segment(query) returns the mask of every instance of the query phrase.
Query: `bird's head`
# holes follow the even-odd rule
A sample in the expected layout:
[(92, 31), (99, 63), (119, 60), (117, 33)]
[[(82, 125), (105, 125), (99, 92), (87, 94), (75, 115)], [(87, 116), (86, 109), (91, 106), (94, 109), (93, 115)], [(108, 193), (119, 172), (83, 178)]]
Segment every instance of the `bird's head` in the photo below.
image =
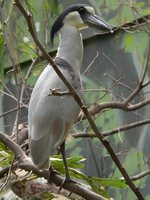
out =
[(71, 26), (76, 28), (77, 29), (83, 29), (89, 27), (93, 27), (99, 29), (106, 30), (112, 32), (113, 32), (113, 28), (100, 17), (96, 15), (94, 10), (92, 7), (85, 4), (77, 4), (71, 6), (62, 12), (55, 21), (52, 27), (51, 32), (51, 40), (53, 44), (54, 37), (57, 32), (65, 25)]

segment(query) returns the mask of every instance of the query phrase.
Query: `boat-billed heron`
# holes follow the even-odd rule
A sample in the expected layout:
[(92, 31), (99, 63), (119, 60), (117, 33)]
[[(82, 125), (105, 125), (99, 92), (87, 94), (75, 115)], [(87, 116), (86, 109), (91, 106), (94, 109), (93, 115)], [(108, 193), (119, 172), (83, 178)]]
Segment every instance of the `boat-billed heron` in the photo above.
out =
[[(80, 111), (80, 108), (78, 104), (72, 96), (68, 94), (63, 96), (49, 95), (51, 90), (58, 89), (60, 93), (68, 90), (66, 86), (56, 73), (50, 64), (48, 64), (38, 79), (33, 90), (29, 104), (28, 125), (29, 125), (30, 151), (32, 160), (35, 165), (40, 169), (48, 168), (50, 165), (49, 156), (53, 155), (55, 151), (59, 146), (62, 151), (64, 156), (63, 145), (66, 138), (72, 126), (75, 122)], [(80, 97), (82, 97), (82, 85), (81, 81), (80, 68), (82, 63), (83, 51), (83, 47), (82, 36), (80, 32), (80, 29), (88, 28), (88, 26), (96, 28), (101, 30), (102, 29), (112, 32), (112, 27), (108, 24), (101, 18), (95, 14), (94, 9), (90, 6), (83, 4), (77, 4), (73, 5), (65, 10), (58, 16), (53, 25), (51, 31), (51, 37), (52, 43), (55, 35), (58, 31), (60, 37), (60, 41), (56, 56), (54, 61), (57, 65), (62, 73), (72, 86)], [(69, 174), (70, 173), (66, 172), (66, 178), (69, 179)]]

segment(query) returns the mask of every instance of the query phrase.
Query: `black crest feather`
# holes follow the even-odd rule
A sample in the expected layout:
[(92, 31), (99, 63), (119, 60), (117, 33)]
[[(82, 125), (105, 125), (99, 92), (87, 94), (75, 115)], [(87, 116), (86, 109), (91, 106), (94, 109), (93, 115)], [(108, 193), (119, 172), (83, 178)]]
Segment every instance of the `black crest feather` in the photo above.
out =
[(53, 45), (53, 43), (55, 34), (60, 30), (63, 25), (63, 21), (66, 16), (71, 12), (78, 11), (80, 14), (80, 9), (81, 11), (83, 10), (85, 6), (88, 6), (85, 4), (76, 4), (74, 5), (73, 5), (64, 10), (57, 18), (54, 23), (51, 29), (51, 41)]

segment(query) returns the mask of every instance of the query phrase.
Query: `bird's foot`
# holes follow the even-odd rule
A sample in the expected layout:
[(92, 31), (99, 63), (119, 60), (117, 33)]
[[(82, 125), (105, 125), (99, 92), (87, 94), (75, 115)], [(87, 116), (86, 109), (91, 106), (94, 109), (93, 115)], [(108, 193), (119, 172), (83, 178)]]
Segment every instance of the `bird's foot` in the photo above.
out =
[(73, 180), (69, 177), (66, 177), (62, 183), (59, 189), (59, 192), (63, 187), (66, 183), (68, 183), (79, 184), (79, 183)]
[(49, 182), (51, 182), (51, 177), (53, 174), (57, 174), (60, 175), (60, 173), (54, 169), (54, 168), (50, 166), (49, 170), (48, 181)]

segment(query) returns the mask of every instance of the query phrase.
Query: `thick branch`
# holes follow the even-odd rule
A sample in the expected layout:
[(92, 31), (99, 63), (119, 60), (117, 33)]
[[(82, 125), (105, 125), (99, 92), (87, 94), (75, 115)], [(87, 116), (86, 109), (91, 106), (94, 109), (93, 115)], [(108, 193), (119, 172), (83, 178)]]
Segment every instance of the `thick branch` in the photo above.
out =
[[(69, 182), (64, 185), (63, 184), (63, 188), (68, 190), (86, 199), (99, 200), (105, 200), (107, 199), (87, 189), (81, 185), (80, 184), (70, 183)], [(24, 165), (20, 165), (20, 169), (21, 168), (27, 171), (31, 171), (41, 177), (43, 177), (47, 179), (49, 178), (49, 172), (48, 170), (42, 171), (37, 170), (37, 168), (35, 166), (31, 165), (31, 166), (23, 164)], [(57, 186), (61, 186), (64, 180), (65, 179), (60, 176), (60, 175), (53, 173), (52, 174), (52, 175), (50, 179), (50, 181), (54, 182), (56, 185)]]
[[(107, 109), (117, 109), (122, 110), (127, 112), (132, 111), (134, 111), (143, 107), (150, 104), (150, 99), (146, 99), (146, 100), (140, 102), (136, 104), (132, 104), (126, 105), (126, 102), (117, 102), (113, 101), (100, 103), (101, 104), (95, 103), (97, 104), (92, 104), (88, 109), (91, 115), (94, 115), (100, 113), (102, 110)], [(86, 117), (82, 111), (78, 117), (78, 121), (82, 120), (80, 119), (85, 119)]]
[(16, 143), (11, 140), (7, 135), (2, 133), (1, 131), (0, 134), (0, 141), (6, 145), (6, 147), (10, 147), (8, 148), (13, 152), (14, 152), (16, 158), (19, 162), (20, 163), (24, 162), (27, 157), (26, 155), (18, 145), (16, 145)]

